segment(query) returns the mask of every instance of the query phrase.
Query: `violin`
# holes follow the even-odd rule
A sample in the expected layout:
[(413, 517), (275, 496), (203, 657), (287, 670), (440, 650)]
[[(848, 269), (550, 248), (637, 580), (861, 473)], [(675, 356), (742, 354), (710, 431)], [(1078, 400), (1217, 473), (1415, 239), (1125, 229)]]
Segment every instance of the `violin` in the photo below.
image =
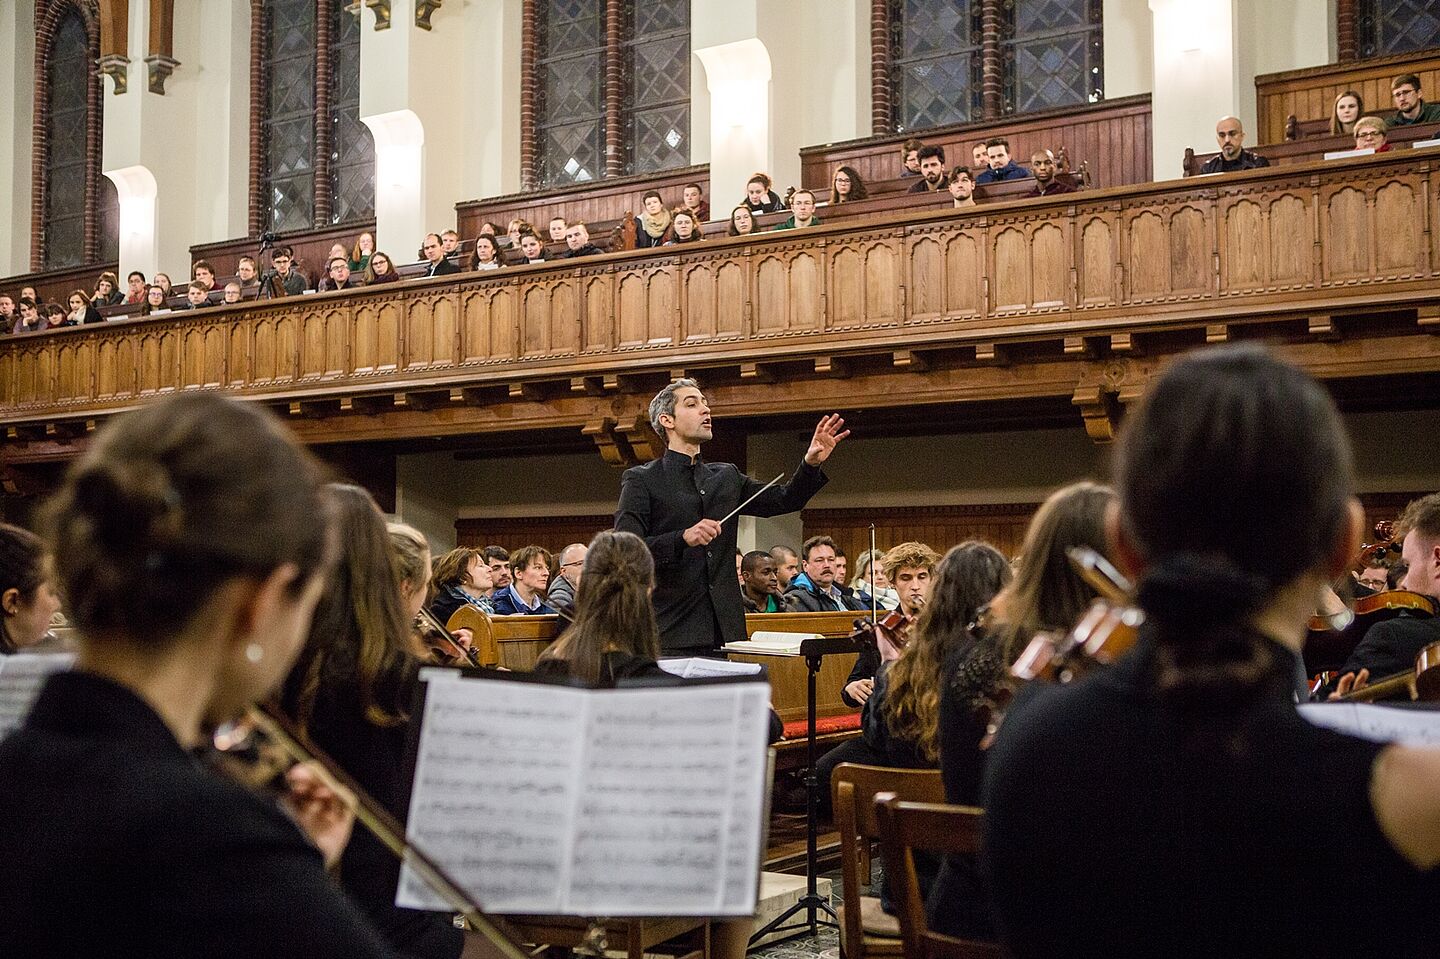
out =
[(1413, 668), (1384, 677), (1336, 698), (1341, 701), (1370, 702), (1401, 697), (1414, 701), (1431, 702), (1440, 701), (1440, 641), (1423, 647), (1417, 655)]
[(482, 665), (478, 654), (472, 645), (468, 647), (459, 642), (453, 633), (423, 606), (416, 617), (413, 626), (420, 639), (437, 663), (446, 666), (467, 665), (478, 669)]
[(1067, 683), (1099, 666), (1110, 665), (1133, 646), (1144, 618), (1143, 612), (1128, 601), (1134, 587), (1103, 555), (1088, 547), (1074, 547), (1067, 551), (1067, 557), (1081, 578), (1099, 594), (1076, 625), (1063, 638), (1048, 632), (1037, 633), (1011, 666), (1011, 676), (1024, 681), (1039, 680)]

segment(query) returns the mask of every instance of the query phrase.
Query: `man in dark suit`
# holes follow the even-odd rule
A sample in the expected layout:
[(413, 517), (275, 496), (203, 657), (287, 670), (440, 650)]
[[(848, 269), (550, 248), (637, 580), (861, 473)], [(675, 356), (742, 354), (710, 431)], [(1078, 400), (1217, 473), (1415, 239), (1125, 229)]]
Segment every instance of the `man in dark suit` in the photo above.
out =
[(445, 255), (442, 238), (437, 234), (432, 233), (426, 235), (422, 248), (424, 255), (429, 263), (428, 270), (422, 275), (429, 277), (459, 273), (459, 267)]
[[(706, 655), (722, 644), (745, 639), (743, 604), (733, 566), (738, 524), (719, 521), (764, 486), (729, 463), (707, 464), (700, 457), (700, 444), (712, 438), (711, 415), (704, 396), (695, 380), (681, 378), (661, 390), (648, 407), (651, 424), (669, 447), (661, 458), (624, 473), (614, 528), (644, 537), (656, 561), (656, 586), (653, 597), (661, 634), (662, 651), (667, 655)], [(788, 484), (773, 485), (741, 510), (746, 515), (768, 517), (800, 510), (828, 480), (819, 467), (848, 434), (840, 417), (832, 414), (819, 421), (803, 461)]]

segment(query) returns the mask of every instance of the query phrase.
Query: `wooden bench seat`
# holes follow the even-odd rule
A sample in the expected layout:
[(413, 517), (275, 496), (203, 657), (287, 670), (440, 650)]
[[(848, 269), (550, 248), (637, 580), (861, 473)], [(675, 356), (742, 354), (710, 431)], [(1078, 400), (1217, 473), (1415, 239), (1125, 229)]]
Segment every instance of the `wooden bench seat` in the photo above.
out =
[[(1352, 136), (1323, 136), (1257, 146), (1248, 148), (1269, 160), (1272, 165), (1283, 166), (1323, 160), (1326, 153), (1356, 149)], [(1440, 131), (1433, 123), (1392, 129), (1387, 136), (1387, 141), (1396, 149), (1408, 149), (1413, 142), (1434, 139)], [(1218, 155), (1218, 151), (1199, 153), (1187, 147), (1183, 160), (1184, 176), (1198, 175), (1206, 162)]]

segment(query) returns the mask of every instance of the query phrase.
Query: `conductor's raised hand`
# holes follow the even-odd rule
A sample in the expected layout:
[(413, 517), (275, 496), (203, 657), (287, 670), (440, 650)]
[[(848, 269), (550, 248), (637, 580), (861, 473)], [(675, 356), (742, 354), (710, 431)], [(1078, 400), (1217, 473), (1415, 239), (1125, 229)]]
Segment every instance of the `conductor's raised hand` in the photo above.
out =
[(829, 414), (821, 419), (816, 428), (804, 460), (809, 466), (818, 466), (826, 461), (839, 443), (850, 435), (850, 431), (844, 429), (844, 419), (837, 414)]
[(703, 518), (684, 532), (683, 537), (685, 543), (689, 546), (696, 546), (707, 545), (720, 535), (722, 527), (719, 521), (708, 518)]

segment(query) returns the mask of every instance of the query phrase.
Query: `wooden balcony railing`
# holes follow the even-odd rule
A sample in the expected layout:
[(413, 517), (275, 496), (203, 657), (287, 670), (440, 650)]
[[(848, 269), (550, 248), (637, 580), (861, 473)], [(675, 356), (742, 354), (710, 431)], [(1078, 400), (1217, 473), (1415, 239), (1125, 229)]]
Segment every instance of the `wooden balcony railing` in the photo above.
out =
[(1432, 226), (1440, 193), (1440, 151), (1421, 151), (992, 204), (975, 210), (898, 211), (830, 226), (519, 268), (81, 327), (0, 339), (0, 423), (13, 431), (82, 430), (87, 421), (172, 390), (217, 389), (337, 415), (393, 408), (408, 392), (449, 390), (451, 402), (524, 401), (537, 383), (569, 380), (571, 390), (641, 371), (731, 366), (758, 383), (768, 363), (828, 358), (939, 348), (972, 350), (972, 358), (995, 360), (1010, 343), (1047, 342), (1057, 357), (1087, 351), (1091, 340), (1199, 329), (1220, 340), (1228, 323), (1301, 321), (1300, 331), (1325, 332), (1333, 316), (1410, 309), (1432, 324), (1440, 285), (1440, 243)]

